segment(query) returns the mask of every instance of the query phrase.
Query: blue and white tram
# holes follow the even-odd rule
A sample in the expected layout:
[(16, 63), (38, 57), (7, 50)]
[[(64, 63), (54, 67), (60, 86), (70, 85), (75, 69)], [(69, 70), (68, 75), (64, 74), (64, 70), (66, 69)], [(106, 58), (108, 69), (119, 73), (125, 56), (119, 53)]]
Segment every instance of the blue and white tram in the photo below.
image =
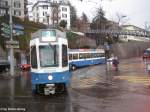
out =
[(66, 38), (66, 33), (60, 31), (56, 29), (42, 29), (32, 34), (32, 38), (30, 42), (30, 53), (31, 71), (31, 75), (32, 91), (35, 93), (43, 93), (46, 95), (53, 94), (57, 92), (61, 92), (66, 91), (68, 85), (71, 77), (71, 74), (69, 70), (68, 57), (68, 42)]
[(92, 65), (101, 64), (105, 63), (105, 51), (102, 49), (70, 49), (68, 55), (69, 53), (69, 63), (70, 69), (74, 70), (79, 67), (82, 67)]

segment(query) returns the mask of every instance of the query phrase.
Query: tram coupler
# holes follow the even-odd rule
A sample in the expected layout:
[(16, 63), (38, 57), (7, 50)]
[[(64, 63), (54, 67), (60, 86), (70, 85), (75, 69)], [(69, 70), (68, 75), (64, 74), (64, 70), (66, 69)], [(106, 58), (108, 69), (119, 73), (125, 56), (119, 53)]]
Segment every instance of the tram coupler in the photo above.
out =
[(46, 84), (44, 88), (44, 95), (46, 95), (55, 94), (55, 84)]

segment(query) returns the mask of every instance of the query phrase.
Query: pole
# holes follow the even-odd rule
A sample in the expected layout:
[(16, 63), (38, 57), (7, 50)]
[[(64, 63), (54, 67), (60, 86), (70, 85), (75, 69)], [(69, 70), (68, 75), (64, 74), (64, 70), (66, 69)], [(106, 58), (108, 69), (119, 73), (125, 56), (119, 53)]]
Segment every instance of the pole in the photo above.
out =
[(49, 17), (51, 16), (47, 15), (47, 28), (50, 28), (49, 21)]
[[(10, 49), (10, 75), (13, 76), (14, 76), (14, 50), (12, 46)], [(13, 33), (12, 35), (13, 31), (13, 28), (12, 23), (13, 25), (12, 18), (12, 0), (10, 0), (10, 6), (9, 11), (10, 9), (9, 14), (10, 12), (10, 18), (9, 22), (10, 26), (10, 40), (12, 43), (13, 39)]]

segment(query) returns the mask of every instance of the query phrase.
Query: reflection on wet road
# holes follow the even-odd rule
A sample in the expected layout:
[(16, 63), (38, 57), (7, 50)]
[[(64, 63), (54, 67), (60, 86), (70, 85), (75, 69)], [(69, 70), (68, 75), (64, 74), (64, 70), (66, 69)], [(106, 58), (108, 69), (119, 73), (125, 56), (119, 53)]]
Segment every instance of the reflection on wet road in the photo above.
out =
[[(150, 85), (150, 77), (146, 70), (146, 65), (142, 61), (142, 60), (138, 58), (134, 58), (134, 62), (133, 59), (125, 60), (121, 61), (119, 67), (119, 71), (109, 71), (105, 73), (105, 66), (96, 66), (88, 68), (85, 68), (78, 71), (75, 71), (73, 75), (72, 91), (72, 95), (75, 103), (73, 106), (76, 105), (76, 107), (78, 107), (79, 112), (85, 111), (88, 112), (149, 112), (150, 110), (149, 103), (150, 105)], [(87, 73), (90, 69), (91, 76), (87, 76), (86, 71)], [(80, 72), (80, 76), (82, 73), (82, 77), (77, 78), (78, 76), (78, 72)]]
[(32, 95), (31, 91), (30, 72), (26, 71), (22, 72), (18, 72), (17, 76), (14, 78), (9, 78), (7, 74), (0, 74), (0, 112), (149, 112), (150, 110), (149, 103), (150, 105), (150, 74), (148, 74), (146, 70), (146, 66), (140, 58), (134, 58), (134, 62), (133, 59), (128, 59), (120, 61), (119, 71), (115, 71), (111, 70), (106, 72), (106, 66), (104, 65), (89, 66), (89, 67), (79, 69), (73, 72), (73, 76), (72, 79), (71, 84), (68, 90), (68, 94), (57, 94), (48, 96), (36, 95)]
[(0, 90), (0, 112), (10, 111), (10, 112), (14, 111), (12, 112), (60, 112), (60, 110), (63, 112), (70, 112), (70, 102), (69, 95), (65, 94), (58, 94), (50, 96), (34, 95), (32, 95), (31, 90), (30, 76), (29, 72), (21, 72), (20, 75), (14, 78), (4, 77), (6, 76), (1, 77), (0, 80), (1, 85)]

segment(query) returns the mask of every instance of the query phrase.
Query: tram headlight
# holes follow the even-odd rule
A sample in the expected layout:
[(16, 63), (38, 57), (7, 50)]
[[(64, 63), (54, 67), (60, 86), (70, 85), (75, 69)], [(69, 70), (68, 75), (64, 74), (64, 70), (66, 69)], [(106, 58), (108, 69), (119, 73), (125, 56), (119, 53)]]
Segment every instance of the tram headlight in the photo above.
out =
[(52, 74), (51, 76), (50, 74), (48, 77), (48, 80), (52, 80), (53, 78)]

